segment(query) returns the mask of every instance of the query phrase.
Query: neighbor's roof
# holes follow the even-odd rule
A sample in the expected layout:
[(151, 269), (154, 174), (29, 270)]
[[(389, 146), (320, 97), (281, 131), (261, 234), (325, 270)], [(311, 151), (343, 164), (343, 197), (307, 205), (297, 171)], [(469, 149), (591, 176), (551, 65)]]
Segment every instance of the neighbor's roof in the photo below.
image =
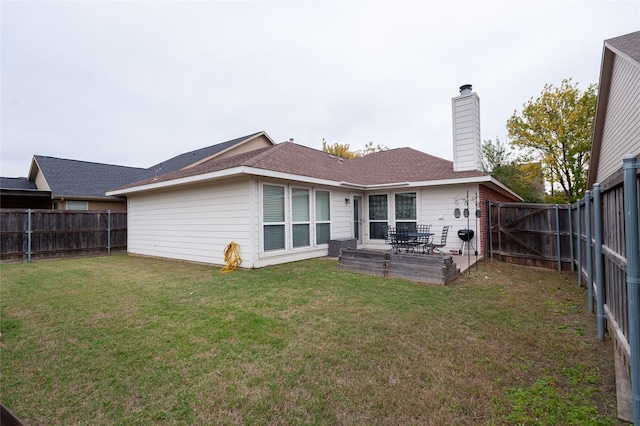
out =
[(260, 149), (224, 159), (214, 159), (191, 168), (161, 175), (119, 188), (120, 190), (191, 177), (241, 167), (288, 174), (337, 182), (341, 182), (364, 186), (408, 182), (421, 182), (437, 180), (460, 179), (475, 177), (491, 177), (488, 173), (475, 171), (463, 172), (453, 172), (453, 162), (409, 148), (400, 148), (373, 153), (357, 159), (343, 159), (330, 154), (290, 142), (284, 142), (274, 146)]
[(640, 31), (609, 39), (604, 42), (603, 52), (600, 75), (598, 96), (594, 126), (587, 185), (587, 189), (592, 189), (598, 178), (597, 176), (599, 165), (602, 146), (602, 140), (611, 85), (615, 56), (619, 55), (626, 58), (637, 67), (640, 68)]
[[(127, 184), (144, 178), (152, 172), (146, 169), (57, 158), (36, 155), (33, 160), (44, 176), (53, 196), (62, 197), (113, 198), (105, 196), (106, 191), (110, 188)], [(31, 180), (35, 180), (35, 170), (33, 166), (29, 176)]]
[(36, 189), (35, 176), (36, 171), (35, 164), (40, 169), (54, 197), (112, 198), (105, 193), (110, 189), (133, 183), (142, 179), (151, 178), (160, 173), (172, 172), (188, 166), (223, 152), (232, 147), (249, 141), (262, 134), (273, 143), (266, 133), (262, 131), (193, 151), (184, 153), (146, 169), (140, 168), (74, 160), (38, 155), (34, 156), (29, 176), (22, 184), (30, 185)]
[(0, 177), (0, 189), (9, 190), (30, 190), (37, 191), (38, 189), (35, 182), (23, 177), (18, 178)]
[(246, 141), (252, 140), (255, 136), (263, 135), (275, 145), (275, 144), (264, 131), (261, 131), (245, 136), (203, 148), (185, 153), (179, 155), (150, 167), (149, 170), (158, 171), (159, 174), (169, 173), (186, 167), (193, 164), (204, 160), (210, 157), (220, 153), (230, 148)]

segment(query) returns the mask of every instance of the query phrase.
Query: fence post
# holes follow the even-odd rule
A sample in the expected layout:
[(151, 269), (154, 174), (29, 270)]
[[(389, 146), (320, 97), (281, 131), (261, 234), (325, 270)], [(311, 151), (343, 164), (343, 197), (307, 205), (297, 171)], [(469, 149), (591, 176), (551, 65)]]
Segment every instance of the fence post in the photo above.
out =
[(491, 201), (487, 201), (488, 205), (488, 215), (487, 213), (488, 219), (488, 230), (489, 252), (489, 261), (491, 260), (493, 255), (492, 242), (492, 216), (491, 212), (492, 208), (492, 203)]
[(640, 164), (633, 155), (627, 155), (623, 158), (624, 186), (625, 230), (627, 269), (628, 310), (631, 375), (633, 413), (634, 425), (640, 425), (640, 371), (640, 342), (638, 336), (640, 329), (640, 310), (638, 304), (640, 300), (640, 248), (638, 222), (638, 215), (637, 168), (640, 168)]
[(107, 213), (108, 217), (107, 232), (107, 248), (108, 256), (110, 256), (111, 252), (111, 210), (108, 210)]
[(28, 208), (27, 214), (28, 212), (28, 227), (27, 234), (28, 238), (27, 253), (27, 261), (31, 263), (32, 255), (32, 210)]
[(587, 262), (587, 272), (588, 300), (589, 313), (593, 313), (593, 267), (592, 244), (592, 234), (591, 230), (592, 228), (591, 205), (591, 194), (588, 189), (585, 194), (585, 217), (586, 239), (586, 244), (585, 246)]
[(577, 216), (576, 220), (577, 224), (576, 223), (577, 231), (577, 255), (578, 277), (578, 288), (581, 288), (582, 268), (581, 235), (582, 231), (581, 226), (581, 213), (580, 208), (581, 200), (577, 200), (576, 207)]
[(559, 207), (556, 203), (555, 207), (556, 227), (556, 235), (557, 255), (557, 259), (558, 271), (561, 271), (561, 253), (560, 234), (559, 213)]
[(569, 237), (570, 252), (571, 266), (571, 271), (575, 271), (574, 262), (574, 251), (573, 236), (572, 213), (572, 209), (570, 204), (567, 204), (568, 217)]
[(603, 286), (604, 278), (604, 274), (602, 246), (602, 217), (601, 194), (601, 187), (599, 183), (594, 183), (594, 198), (595, 252), (596, 293), (596, 307), (598, 334), (598, 339), (602, 342), (604, 339), (604, 291)]

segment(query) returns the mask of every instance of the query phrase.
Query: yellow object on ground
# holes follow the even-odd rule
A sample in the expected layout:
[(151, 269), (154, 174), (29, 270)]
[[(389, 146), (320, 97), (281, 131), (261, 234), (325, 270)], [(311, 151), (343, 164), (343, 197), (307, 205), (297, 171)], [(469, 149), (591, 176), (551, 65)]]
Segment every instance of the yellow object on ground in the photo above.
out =
[(227, 246), (224, 251), (224, 259), (226, 266), (221, 269), (220, 272), (223, 273), (231, 272), (237, 269), (242, 261), (239, 254), (239, 245), (232, 241)]

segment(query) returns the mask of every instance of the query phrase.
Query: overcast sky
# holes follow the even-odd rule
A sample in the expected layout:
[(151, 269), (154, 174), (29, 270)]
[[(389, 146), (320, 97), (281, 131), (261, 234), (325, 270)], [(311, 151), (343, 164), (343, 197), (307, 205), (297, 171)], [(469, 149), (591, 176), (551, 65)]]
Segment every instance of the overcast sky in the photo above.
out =
[(447, 159), (452, 159), (451, 98), (459, 95), (459, 85), (472, 84), (481, 101), (481, 138), (507, 141), (505, 122), (532, 97), (537, 98), (547, 83), (559, 86), (564, 78), (571, 78), (583, 89), (598, 81), (604, 40), (640, 30), (640, 1), (469, 2), (449, 1), (390, 2), (344, 1), (223, 2), (219, 1), (5, 1), (0, 2), (1, 34), (1, 176), (26, 176), (33, 154), (147, 168), (172, 156), (263, 130), (278, 143), (293, 138), (295, 142), (320, 150), (323, 137), (330, 143), (348, 143), (354, 151), (371, 142), (393, 148), (408, 146)]

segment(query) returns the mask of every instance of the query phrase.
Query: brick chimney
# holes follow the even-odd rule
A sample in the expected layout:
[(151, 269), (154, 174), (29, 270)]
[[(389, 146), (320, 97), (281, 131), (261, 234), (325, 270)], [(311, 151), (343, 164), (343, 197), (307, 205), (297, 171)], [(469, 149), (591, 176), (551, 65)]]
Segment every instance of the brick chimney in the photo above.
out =
[(460, 87), (460, 96), (452, 98), (453, 130), (453, 167), (456, 172), (461, 171), (482, 170), (482, 155), (480, 129), (480, 101), (478, 95), (472, 91), (472, 85), (467, 84)]

